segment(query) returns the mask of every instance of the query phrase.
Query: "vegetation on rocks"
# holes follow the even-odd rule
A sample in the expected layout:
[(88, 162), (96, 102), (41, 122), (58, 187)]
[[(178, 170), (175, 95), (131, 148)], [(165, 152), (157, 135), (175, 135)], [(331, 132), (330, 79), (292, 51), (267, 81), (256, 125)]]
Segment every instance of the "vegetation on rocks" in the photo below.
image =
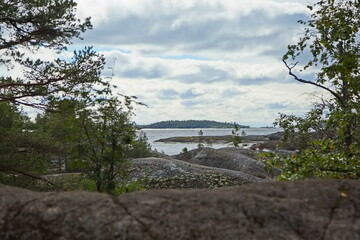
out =
[[(211, 164), (197, 164), (190, 161), (186, 162), (172, 158), (167, 159), (150, 157), (152, 158), (142, 158), (130, 160), (130, 165), (127, 169), (128, 181), (142, 181), (146, 189), (155, 189), (164, 188), (168, 189), (181, 188), (188, 188), (192, 189), (199, 188), (211, 188), (234, 185), (239, 185), (247, 183), (266, 181), (271, 179), (260, 177), (248, 171), (243, 171), (238, 168), (237, 170), (233, 170), (230, 168), (216, 166), (212, 166)], [(247, 164), (240, 161), (236, 165), (245, 165)], [(202, 150), (210, 154), (214, 152), (208, 152), (206, 147)], [(221, 161), (220, 156), (217, 160)]]
[(147, 182), (145, 186), (148, 189), (180, 189), (187, 188), (193, 189), (210, 188), (214, 188), (230, 186), (238, 185), (238, 182), (233, 180), (226, 175), (218, 174), (204, 174), (195, 173), (191, 174), (187, 174), (175, 176), (165, 179), (153, 179)]

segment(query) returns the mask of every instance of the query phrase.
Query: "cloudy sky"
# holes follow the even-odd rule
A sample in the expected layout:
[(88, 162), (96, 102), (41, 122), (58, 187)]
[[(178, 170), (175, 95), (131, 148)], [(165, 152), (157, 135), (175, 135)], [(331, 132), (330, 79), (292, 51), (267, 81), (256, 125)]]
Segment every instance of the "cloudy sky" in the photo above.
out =
[[(254, 126), (271, 126), (279, 112), (302, 115), (309, 109), (312, 99), (311, 94), (318, 90), (312, 87), (297, 83), (287, 74), (287, 70), (280, 60), (285, 52), (287, 45), (294, 42), (300, 37), (302, 30), (297, 20), (307, 18), (309, 14), (305, 6), (315, 1), (297, 0), (124, 0), (77, 0), (79, 17), (91, 16), (94, 29), (85, 33), (83, 42), (75, 41), (74, 49), (90, 44), (107, 58), (108, 67), (114, 67), (114, 76), (111, 83), (118, 85), (122, 94), (135, 95), (149, 107), (136, 107), (135, 121), (140, 124), (145, 124), (165, 120), (204, 119), (233, 122)], [(108, 69), (103, 75), (111, 74)]]

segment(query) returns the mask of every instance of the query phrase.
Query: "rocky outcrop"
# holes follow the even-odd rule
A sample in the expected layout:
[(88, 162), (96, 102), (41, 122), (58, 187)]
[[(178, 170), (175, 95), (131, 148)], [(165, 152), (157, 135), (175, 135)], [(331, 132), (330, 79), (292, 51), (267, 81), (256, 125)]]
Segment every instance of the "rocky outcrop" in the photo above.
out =
[(182, 188), (211, 188), (236, 185), (255, 182), (263, 181), (265, 180), (250, 174), (232, 170), (203, 166), (186, 162), (173, 159), (155, 158), (141, 158), (131, 160), (130, 165), (127, 171), (127, 175), (129, 176), (128, 181), (132, 181), (145, 180), (145, 189)]
[(127, 194), (116, 197), (94, 193), (37, 193), (21, 189), (0, 185), (0, 239), (128, 239), (263, 239), (305, 239), (309, 240), (348, 239), (356, 240), (360, 239), (360, 185), (358, 181), (344, 181), (327, 180), (321, 181), (281, 182), (248, 184), (234, 187), (205, 190), (160, 190)]
[(275, 132), (277, 133), (273, 133), (266, 136), (270, 139), (268, 140), (281, 140), (283, 138), (284, 134), (284, 132)]
[(272, 177), (265, 170), (265, 165), (259, 161), (254, 159), (255, 158), (250, 157), (249, 150), (247, 150), (236, 148), (225, 148), (221, 149), (205, 148), (197, 149), (175, 156), (180, 159), (184, 160), (190, 163), (206, 166), (218, 168), (228, 169), (248, 174), (254, 176), (262, 178), (267, 178)]

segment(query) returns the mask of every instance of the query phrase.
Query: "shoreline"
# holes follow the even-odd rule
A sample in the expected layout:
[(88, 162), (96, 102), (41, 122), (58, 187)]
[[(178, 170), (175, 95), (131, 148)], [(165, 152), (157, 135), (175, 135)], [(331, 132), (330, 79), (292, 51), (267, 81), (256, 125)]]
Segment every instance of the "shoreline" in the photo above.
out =
[[(171, 142), (176, 143), (197, 143), (201, 141), (205, 142), (206, 143), (231, 143), (233, 139), (233, 135), (226, 135), (224, 136), (189, 136), (183, 137), (185, 136), (174, 137), (164, 138), (156, 140), (154, 141), (156, 142), (171, 143)], [(271, 134), (267, 135), (252, 135), (240, 136), (242, 139), (242, 143), (261, 142), (275, 140), (280, 140), (281, 136), (281, 132)]]

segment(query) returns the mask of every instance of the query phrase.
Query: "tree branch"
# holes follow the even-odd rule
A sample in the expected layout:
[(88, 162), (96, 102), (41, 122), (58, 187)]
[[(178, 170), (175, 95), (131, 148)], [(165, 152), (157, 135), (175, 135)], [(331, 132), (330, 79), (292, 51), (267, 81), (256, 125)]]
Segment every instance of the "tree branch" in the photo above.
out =
[(49, 185), (56, 186), (57, 186), (56, 184), (47, 179), (37, 176), (21, 171), (17, 170), (9, 169), (5, 167), (0, 166), (0, 171), (3, 172), (13, 175), (22, 175), (29, 178), (39, 180)]
[(34, 83), (14, 82), (12, 82), (0, 84), (0, 89), (4, 88), (13, 87), (28, 87), (43, 86), (50, 85), (48, 84), (59, 82), (64, 80), (66, 78), (62, 77), (59, 77), (61, 78), (48, 79), (45, 81), (38, 82)]
[(334, 91), (324, 86), (317, 83), (302, 79), (298, 78), (292, 71), (292, 69), (298, 64), (296, 63), (295, 62), (294, 66), (290, 67), (286, 62), (285, 60), (282, 60), (285, 65), (288, 69), (289, 75), (299, 82), (308, 84), (313, 85), (317, 87), (321, 88), (327, 91), (333, 95), (341, 104), (343, 103), (343, 99), (341, 98), (339, 94), (338, 94)]

